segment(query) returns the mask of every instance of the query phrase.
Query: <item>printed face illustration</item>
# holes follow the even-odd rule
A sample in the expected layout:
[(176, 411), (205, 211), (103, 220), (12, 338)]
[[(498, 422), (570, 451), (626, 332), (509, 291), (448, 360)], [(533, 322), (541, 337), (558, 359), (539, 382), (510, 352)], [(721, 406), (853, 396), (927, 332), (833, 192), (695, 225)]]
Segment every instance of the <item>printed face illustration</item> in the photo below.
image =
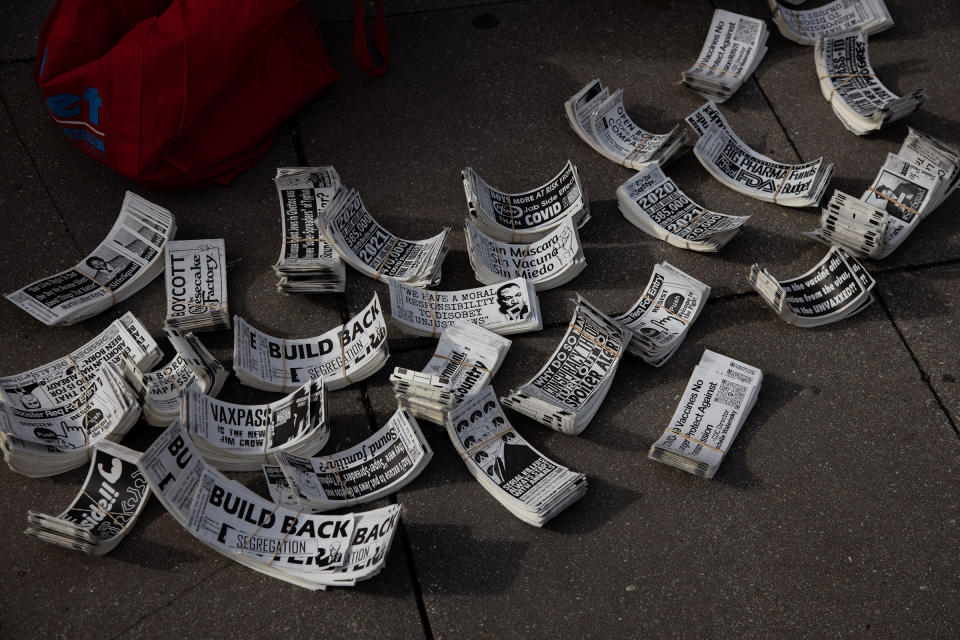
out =
[(470, 420), (471, 424), (478, 420), (482, 418), (482, 414), (481, 411), (477, 410), (471, 413)]
[(894, 190), (890, 187), (886, 185), (878, 185), (877, 191), (886, 196), (890, 197), (894, 197)]
[(40, 408), (41, 404), (40, 402), (32, 392), (27, 391), (20, 395), (22, 405), (27, 409), (34, 410)]
[(514, 308), (522, 304), (522, 293), (520, 288), (517, 284), (511, 283), (500, 288), (497, 292), (497, 299), (500, 306), (501, 310)]
[(484, 451), (480, 451), (475, 454), (474, 459), (478, 465), (482, 465), (486, 460), (490, 456)]
[(502, 441), (507, 444), (511, 444), (515, 441), (516, 435), (512, 431), (505, 433), (502, 437)]
[(492, 424), (495, 428), (499, 428), (505, 424), (505, 422), (504, 418), (498, 416), (494, 418), (493, 417)]
[(466, 420), (461, 420), (461, 421), (457, 423), (455, 427), (457, 432), (458, 433), (459, 433), (464, 429), (467, 427), (468, 423)]
[(488, 413), (490, 410), (494, 409), (496, 405), (494, 401), (490, 400), (485, 403), (482, 410), (484, 414)]
[(106, 261), (96, 256), (92, 256), (85, 261), (87, 265), (92, 269), (99, 271), (108, 271), (112, 270), (109, 266)]

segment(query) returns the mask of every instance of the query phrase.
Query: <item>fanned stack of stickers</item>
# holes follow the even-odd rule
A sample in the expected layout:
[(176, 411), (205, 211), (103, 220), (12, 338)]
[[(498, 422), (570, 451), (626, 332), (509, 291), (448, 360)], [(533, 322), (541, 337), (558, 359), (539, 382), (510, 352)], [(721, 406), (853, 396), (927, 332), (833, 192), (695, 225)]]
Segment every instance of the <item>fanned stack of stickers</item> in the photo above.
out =
[(590, 218), (588, 197), (575, 165), (569, 160), (562, 170), (548, 182), (528, 191), (517, 193), (510, 193), (499, 190), (486, 183), (473, 168), (467, 167), (462, 172), (463, 184), (469, 212), (469, 218), (483, 234), (497, 240), (510, 243), (529, 243), (543, 238), (567, 219), (577, 228), (582, 227)]
[(822, 94), (846, 128), (858, 135), (863, 135), (881, 129), (913, 112), (923, 104), (926, 98), (924, 90), (919, 89), (901, 97), (896, 95), (880, 82), (869, 62), (867, 35), (861, 28), (841, 33), (822, 36), (816, 40), (815, 61)]
[(491, 238), (478, 229), (470, 219), (465, 220), (466, 243), (469, 259), (477, 280), (485, 284), (492, 284), (522, 278), (532, 283), (537, 291), (543, 291), (563, 285), (575, 278), (587, 265), (577, 229), (569, 217), (543, 238), (524, 244), (509, 243)]
[(201, 542), (224, 556), (259, 572), (308, 589), (322, 589), (328, 586), (350, 586), (377, 575), (384, 566), (399, 523), (400, 505), (396, 504), (363, 512), (337, 515), (314, 515), (267, 500), (209, 466), (178, 422), (174, 422), (140, 457), (139, 466), (153, 493), (176, 521)]
[(303, 456), (313, 455), (327, 443), (330, 432), (326, 419), (326, 387), (324, 378), (306, 383), (288, 396), (269, 404), (253, 405), (239, 405), (212, 398), (196, 390), (187, 391), (182, 398), (180, 420), (207, 461), (218, 469), (226, 471), (255, 471), (281, 451)]
[(274, 337), (254, 327), (238, 316), (234, 316), (234, 370), (239, 380), (245, 385), (268, 391), (288, 392), (297, 389), (307, 381), (324, 377), (330, 390), (339, 389), (364, 379), (379, 370), (389, 357), (386, 326), (378, 297), (375, 293), (369, 304), (349, 321), (313, 338), (288, 339)]
[[(823, 35), (842, 32), (858, 26), (867, 34), (879, 33), (894, 26), (893, 20), (882, 0), (835, 0), (824, 5), (808, 10), (787, 9), (775, 0), (768, 0), (769, 5), (774, 14), (773, 18), (781, 34), (788, 39), (800, 44), (814, 45), (817, 39)], [(786, 0), (794, 5), (799, 3)]]
[(621, 185), (616, 191), (619, 209), (627, 220), (649, 235), (678, 247), (701, 252), (716, 252), (734, 237), (751, 216), (736, 216), (710, 211), (696, 203), (680, 190), (672, 179), (668, 178), (658, 166), (652, 165), (643, 169)]
[(194, 334), (190, 333), (184, 334), (174, 329), (166, 328), (164, 330), (177, 355), (164, 366), (142, 376), (147, 389), (144, 397), (143, 416), (149, 424), (155, 426), (167, 426), (180, 416), (181, 393), (193, 389), (216, 398), (230, 373), (219, 363)]
[(402, 332), (412, 335), (428, 337), (437, 337), (448, 327), (459, 320), (465, 320), (499, 334), (506, 335), (543, 329), (539, 303), (534, 284), (522, 278), (516, 278), (500, 284), (457, 291), (435, 291), (406, 285), (396, 281), (390, 281), (391, 314)]
[(705, 305), (711, 291), (710, 287), (666, 262), (656, 264), (642, 295), (626, 313), (612, 319), (629, 331), (632, 337), (628, 344), (628, 351), (648, 363), (658, 367), (665, 363), (677, 350), (687, 335), (690, 327), (697, 319)]
[(343, 292), (345, 285), (345, 266), (337, 253), (322, 235), (319, 215), (330, 202), (340, 186), (339, 176), (333, 167), (296, 167), (292, 168), (278, 168), (274, 179), (280, 201), (282, 229), (281, 253), (273, 268), (279, 279), (277, 286), (278, 291), (286, 293), (306, 293)]
[(491, 386), (486, 386), (483, 390), (467, 399), (452, 411), (447, 422), (447, 431), (456, 450), (464, 461), (469, 471), (482, 487), (517, 517), (528, 524), (540, 527), (583, 495), (587, 487), (586, 475), (571, 470), (547, 458), (527, 443), (507, 420)]
[(69, 269), (36, 281), (18, 290), (4, 295), (7, 299), (46, 325), (70, 325), (93, 316), (122, 301), (138, 291), (162, 272), (164, 268), (163, 254), (166, 244), (176, 235), (176, 223), (171, 212), (127, 191), (119, 215), (105, 239), (81, 262)]
[(168, 241), (166, 252), (166, 285), (167, 301), (166, 326), (185, 331), (210, 331), (230, 328), (230, 318), (227, 293), (225, 244), (222, 239)]
[(140, 415), (140, 403), (145, 393), (145, 383), (140, 371), (153, 367), (162, 356), (160, 349), (137, 318), (128, 312), (112, 323), (87, 343), (62, 357), (28, 371), (0, 378), (0, 441), (6, 462), (16, 472), (33, 477), (54, 475), (83, 465), (90, 460), (91, 447), (103, 440), (119, 441)]
[(960, 179), (960, 152), (954, 147), (910, 128), (908, 135), (897, 154), (888, 154), (885, 162), (872, 184), (859, 199), (836, 190), (826, 209), (822, 211), (820, 228), (805, 235), (827, 244), (840, 244), (854, 254), (879, 259), (885, 258), (904, 242), (922, 220), (930, 214), (955, 190)]
[(576, 436), (584, 430), (598, 410), (609, 389), (623, 354), (631, 338), (631, 333), (602, 313), (578, 295), (574, 315), (560, 344), (544, 366), (531, 380), (501, 399), (505, 405), (553, 429)]
[(323, 234), (343, 260), (364, 275), (381, 281), (396, 280), (415, 286), (437, 285), (441, 278), (441, 267), (448, 251), (447, 238), (450, 228), (446, 227), (437, 235), (425, 240), (415, 241), (403, 239), (390, 232), (377, 222), (366, 208), (356, 190), (340, 187), (332, 201), (319, 212), (319, 220)]
[(730, 189), (759, 200), (790, 207), (814, 206), (818, 204), (832, 176), (833, 165), (824, 163), (822, 157), (810, 162), (799, 164), (785, 164), (772, 159), (752, 149), (739, 139), (715, 104), (711, 100), (689, 115), (685, 120), (700, 138), (694, 148), (694, 153), (701, 165), (715, 178)]
[(707, 36), (696, 63), (682, 74), (681, 83), (706, 98), (721, 103), (730, 98), (753, 73), (767, 52), (766, 42), (769, 34), (765, 21), (723, 10), (717, 9), (714, 13)]
[(150, 489), (137, 464), (140, 453), (117, 444), (105, 441), (96, 446), (83, 486), (68, 508), (56, 517), (30, 510), (27, 515), (28, 525), (24, 532), (28, 536), (47, 543), (93, 555), (104, 555), (114, 549), (134, 526), (150, 496)]
[(421, 373), (403, 368), (396, 368), (389, 378), (399, 404), (410, 411), (414, 416), (439, 424), (445, 424), (449, 412), (467, 397), (477, 392), (490, 382), (502, 363), (511, 344), (510, 340), (483, 328), (465, 321), (457, 321), (443, 330), (434, 354)]
[[(283, 505), (317, 513), (367, 503), (399, 491), (417, 477), (429, 462), (433, 454), (414, 417), (402, 408), (397, 410), (386, 424), (360, 444), (339, 452), (311, 458), (298, 456), (284, 451), (278, 452), (276, 459), (294, 503)], [(270, 473), (272, 466), (265, 466), (272, 497), (277, 501), (284, 493), (281, 487), (269, 482), (269, 478), (277, 476)]]
[[(137, 421), (141, 413), (141, 398), (144, 387), (142, 373), (137, 385), (131, 386), (124, 377), (124, 365), (109, 363), (103, 365), (92, 379), (66, 380), (67, 384), (76, 388), (76, 393), (63, 399), (63, 404), (46, 409), (24, 410), (0, 401), (0, 443), (5, 461), (12, 470), (30, 477), (44, 477), (58, 474), (83, 465), (90, 460), (92, 447), (104, 440), (119, 442)], [(139, 374), (135, 367), (129, 366), (129, 371)]]
[(813, 327), (843, 320), (863, 310), (875, 299), (871, 291), (876, 281), (859, 262), (844, 249), (836, 246), (831, 248), (822, 260), (807, 272), (797, 277), (779, 281), (766, 270), (754, 264), (749, 275), (750, 283), (764, 301), (787, 323), (802, 327)]
[(594, 79), (563, 104), (570, 124), (579, 137), (603, 156), (620, 165), (631, 168), (640, 169), (650, 164), (662, 165), (668, 162), (682, 150), (685, 142), (685, 135), (677, 125), (667, 134), (653, 134), (644, 130), (632, 120), (623, 104), (622, 88), (612, 93), (598, 79)]
[(853, 254), (878, 259), (885, 257), (892, 251), (889, 243), (891, 220), (884, 210), (840, 191), (835, 190), (825, 209), (821, 210), (820, 229), (807, 234), (829, 245), (841, 245)]
[(713, 477), (756, 402), (764, 375), (759, 369), (706, 349), (689, 381), (671, 421), (659, 439), (651, 446), (648, 458), (708, 479)]

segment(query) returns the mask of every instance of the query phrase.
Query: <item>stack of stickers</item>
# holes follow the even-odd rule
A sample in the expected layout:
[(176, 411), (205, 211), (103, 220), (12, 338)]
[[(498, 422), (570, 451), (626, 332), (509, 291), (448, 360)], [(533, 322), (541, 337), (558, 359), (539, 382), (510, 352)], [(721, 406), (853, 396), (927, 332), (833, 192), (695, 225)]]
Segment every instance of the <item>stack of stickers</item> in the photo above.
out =
[[(813, 45), (819, 37), (859, 27), (867, 34), (879, 33), (892, 27), (894, 23), (882, 0), (834, 0), (824, 5), (808, 10), (785, 9), (777, 0), (768, 0), (770, 8), (774, 13), (773, 18), (780, 32), (784, 37), (800, 44)], [(799, 4), (798, 0), (785, 0), (793, 4)]]
[(644, 130), (631, 119), (624, 106), (621, 88), (611, 94), (599, 79), (594, 79), (564, 103), (569, 123), (577, 135), (601, 155), (622, 166), (639, 169), (650, 164), (662, 165), (674, 158), (683, 148), (686, 137), (677, 125), (667, 134), (653, 134)]
[(764, 301), (787, 323), (802, 327), (813, 327), (843, 320), (863, 310), (875, 299), (871, 291), (876, 281), (859, 262), (844, 249), (836, 246), (831, 248), (822, 260), (806, 273), (780, 282), (766, 270), (754, 264), (749, 275), (750, 283)]
[(70, 325), (93, 316), (122, 301), (138, 291), (162, 272), (164, 267), (163, 253), (166, 245), (176, 234), (176, 224), (172, 213), (128, 191), (125, 196), (119, 216), (103, 241), (83, 260), (70, 269), (43, 278), (4, 296), (10, 301), (46, 325)]
[(486, 235), (468, 218), (465, 222), (466, 243), (470, 263), (478, 280), (485, 284), (493, 284), (517, 278), (522, 278), (532, 283), (538, 292), (564, 285), (578, 275), (587, 266), (577, 229), (571, 219), (567, 217), (562, 223), (541, 239), (519, 244), (500, 241)]
[(681, 83), (706, 98), (721, 103), (730, 98), (752, 74), (768, 51), (766, 43), (769, 34), (765, 21), (723, 10), (717, 9), (714, 13), (707, 36), (696, 63), (682, 74)]
[(858, 28), (843, 33), (820, 36), (817, 40), (815, 50), (815, 61), (822, 94), (845, 127), (858, 135), (863, 135), (882, 128), (910, 114), (922, 105), (926, 98), (923, 88), (901, 97), (889, 90), (879, 79), (870, 65), (866, 33)]
[(822, 214), (820, 228), (806, 235), (826, 244), (840, 244), (853, 253), (877, 259), (885, 258), (904, 242), (922, 220), (930, 214), (955, 190), (960, 179), (960, 152), (954, 147), (910, 128), (908, 135), (897, 154), (889, 154), (872, 184), (859, 199), (837, 191)]
[(330, 432), (326, 419), (326, 387), (324, 378), (306, 383), (288, 396), (269, 404), (253, 405), (242, 405), (225, 402), (206, 395), (195, 389), (182, 394), (180, 421), (208, 462), (218, 469), (226, 471), (255, 471), (281, 451), (301, 456), (313, 455), (327, 443)]
[(150, 496), (150, 489), (137, 464), (140, 453), (111, 442), (101, 442), (95, 448), (86, 478), (80, 491), (67, 509), (55, 517), (30, 510), (27, 517), (28, 525), (24, 532), (27, 536), (52, 544), (92, 555), (104, 555), (116, 547), (129, 532), (140, 515)]
[(364, 379), (379, 370), (389, 357), (386, 326), (378, 297), (375, 293), (369, 304), (349, 321), (315, 337), (295, 339), (278, 338), (257, 329), (238, 316), (234, 316), (234, 371), (243, 384), (267, 391), (288, 392), (298, 388), (308, 380), (324, 377), (330, 390), (335, 390)]
[(365, 207), (357, 191), (341, 186), (331, 202), (319, 212), (319, 222), (323, 235), (342, 259), (364, 275), (382, 281), (394, 279), (415, 286), (437, 285), (440, 281), (442, 264), (448, 252), (447, 238), (450, 228), (446, 227), (438, 234), (425, 240), (416, 241), (403, 239), (384, 228)]
[(396, 281), (390, 281), (391, 314), (402, 332), (412, 335), (437, 338), (444, 330), (458, 320), (465, 320), (499, 334), (504, 335), (538, 330), (542, 329), (542, 319), (535, 286), (532, 282), (519, 277), (496, 285), (456, 291), (434, 291), (406, 285)]
[(138, 464), (152, 491), (175, 520), (197, 539), (225, 557), (259, 572), (308, 589), (322, 589), (328, 586), (349, 586), (377, 575), (383, 568), (399, 524), (400, 504), (394, 504), (364, 512), (333, 515), (309, 515), (300, 508), (289, 508), (266, 499), (209, 466), (179, 422), (174, 422), (141, 456)]
[(574, 315), (561, 342), (543, 367), (531, 380), (501, 399), (505, 405), (553, 429), (572, 435), (580, 434), (593, 418), (608, 392), (622, 356), (631, 338), (631, 333), (605, 315), (578, 295)]
[(643, 169), (617, 188), (618, 207), (627, 220), (649, 235), (678, 247), (701, 252), (716, 252), (734, 237), (751, 216), (734, 216), (708, 210), (695, 202), (680, 190), (672, 179), (667, 177), (659, 166), (652, 165)]
[(822, 157), (810, 162), (798, 164), (785, 164), (772, 159), (747, 146), (735, 133), (714, 103), (710, 101), (689, 115), (685, 120), (700, 138), (694, 148), (694, 153), (701, 165), (715, 178), (730, 189), (759, 200), (790, 207), (804, 207), (818, 204), (832, 176), (833, 165), (824, 163)]
[(194, 334), (190, 333), (184, 334), (174, 329), (166, 328), (164, 330), (177, 355), (164, 366), (143, 376), (146, 387), (143, 410), (144, 419), (152, 426), (167, 426), (180, 416), (180, 403), (182, 393), (190, 389), (196, 389), (201, 393), (216, 397), (230, 373), (219, 363)]
[[(5, 461), (12, 470), (30, 477), (44, 477), (58, 474), (83, 465), (89, 461), (92, 447), (104, 440), (119, 442), (141, 416), (141, 399), (145, 386), (140, 372), (133, 365), (106, 363), (92, 379), (61, 380), (67, 385), (76, 389), (72, 396), (63, 398), (62, 404), (45, 409), (22, 410), (5, 402), (0, 402), (0, 443)], [(132, 386), (124, 376), (125, 369), (139, 378)]]
[(825, 209), (821, 209), (820, 228), (811, 234), (828, 245), (837, 244), (842, 246), (853, 254), (878, 259), (885, 257), (892, 251), (889, 244), (891, 220), (884, 210), (845, 193), (835, 190)]
[(706, 349), (686, 387), (671, 421), (659, 439), (651, 445), (648, 458), (705, 478), (713, 477), (743, 424), (756, 402), (763, 378), (762, 370)]
[(166, 280), (167, 308), (165, 326), (184, 331), (209, 331), (230, 328), (230, 315), (228, 310), (225, 245), (223, 239), (169, 241), (166, 251)]
[(575, 165), (569, 160), (562, 170), (548, 182), (528, 191), (517, 193), (510, 193), (499, 190), (486, 183), (473, 168), (467, 167), (461, 172), (469, 213), (469, 218), (483, 234), (497, 240), (512, 243), (524, 244), (543, 238), (567, 219), (577, 228), (582, 227), (590, 218), (588, 197)]
[(324, 238), (320, 230), (319, 215), (333, 198), (340, 185), (339, 176), (333, 167), (298, 167), (294, 168), (278, 168), (274, 179), (280, 200), (282, 229), (281, 253), (273, 268), (279, 279), (276, 289), (285, 293), (306, 293), (343, 292), (345, 285), (345, 265), (333, 248)]
[(673, 355), (687, 335), (690, 327), (699, 316), (712, 289), (707, 285), (667, 263), (656, 264), (642, 295), (626, 313), (613, 319), (632, 334), (627, 350), (650, 364), (659, 367)]
[(547, 458), (527, 443), (507, 420), (491, 386), (486, 386), (483, 390), (467, 399), (451, 412), (447, 424), (447, 431), (455, 448), (467, 466), (468, 470), (484, 489), (522, 521), (540, 527), (583, 495), (587, 487), (586, 477)]
[(443, 425), (451, 409), (489, 383), (501, 365), (511, 344), (510, 340), (483, 328), (465, 321), (457, 321), (443, 330), (434, 354), (421, 373), (403, 368), (395, 368), (390, 378), (398, 402), (415, 416)]
[[(315, 513), (367, 503), (394, 493), (414, 480), (427, 465), (433, 454), (414, 417), (405, 409), (398, 409), (387, 423), (363, 442), (345, 450), (313, 458), (301, 457), (285, 451), (278, 452), (276, 460), (286, 482), (289, 493), (269, 482), (271, 495), (277, 502), (281, 495), (293, 496), (293, 504), (284, 505)], [(277, 477), (268, 465), (264, 467), (268, 479)]]

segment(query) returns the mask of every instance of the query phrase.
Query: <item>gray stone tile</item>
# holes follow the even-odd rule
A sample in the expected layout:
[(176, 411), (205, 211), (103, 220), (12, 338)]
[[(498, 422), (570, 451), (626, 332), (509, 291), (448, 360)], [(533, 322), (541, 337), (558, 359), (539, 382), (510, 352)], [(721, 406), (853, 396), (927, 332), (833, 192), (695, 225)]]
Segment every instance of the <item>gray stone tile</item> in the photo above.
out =
[[(774, 27), (769, 40), (770, 51), (756, 72), (756, 78), (800, 153), (806, 157), (822, 155), (835, 164), (834, 177), (829, 193), (835, 188), (859, 197), (871, 183), (888, 153), (896, 153), (910, 125), (954, 145), (959, 143), (960, 106), (955, 99), (960, 87), (955, 69), (960, 61), (960, 49), (950, 45), (956, 38), (960, 13), (960, 5), (949, 0), (940, 0), (919, 6), (908, 3), (887, 3), (896, 24), (891, 30), (870, 37), (869, 44), (871, 63), (879, 78), (892, 90), (901, 95), (920, 87), (927, 88), (928, 100), (920, 110), (885, 130), (865, 137), (858, 137), (844, 128), (819, 90), (812, 49), (784, 39)], [(940, 213), (925, 221), (894, 254), (876, 266), (877, 270), (906, 265), (926, 264), (960, 256), (960, 223), (955, 216), (944, 215), (957, 201), (952, 199), (942, 205)], [(770, 18), (766, 6), (746, 0), (724, 1), (716, 2), (723, 8), (763, 18)]]
[(944, 403), (955, 424), (960, 424), (960, 366), (960, 348), (955, 339), (960, 322), (960, 265), (953, 265), (885, 275), (880, 278), (878, 286), (898, 328), (912, 351), (930, 384)]
[(4, 8), (4, 18), (0, 23), (0, 62), (11, 60), (32, 58), (37, 55), (37, 39), (45, 18), (54, 4), (54, 0), (34, 0), (27, 2), (8, 3)]
[[(756, 297), (710, 304), (675, 358), (657, 371), (628, 356), (599, 414), (579, 438), (557, 434), (514, 413), (510, 416), (521, 433), (549, 456), (590, 475), (588, 495), (539, 531), (516, 520), (473, 481), (440, 430), (425, 424), (437, 454), (422, 476), (400, 494), (431, 625), (437, 638), (464, 636), (547, 638), (573, 633), (585, 637), (657, 636), (676, 637), (856, 636), (868, 631), (884, 636), (948, 635), (957, 618), (950, 599), (959, 589), (954, 549), (960, 540), (956, 494), (960, 452), (955, 435), (928, 389), (913, 373), (914, 365), (879, 305), (852, 320), (819, 330), (798, 330), (779, 321)], [(706, 347), (763, 368), (766, 376), (759, 400), (714, 481), (702, 480), (646, 459), (647, 449), (667, 424), (690, 373)], [(554, 348), (563, 330), (556, 329), (517, 340), (494, 382), (501, 393), (532, 375)], [(393, 409), (393, 399), (383, 375), (367, 391), (380, 421)], [(398, 355), (394, 364), (421, 367), (429, 354), (426, 350)]]
[[(636, 120), (656, 132), (666, 131), (703, 102), (698, 96), (676, 84), (681, 71), (695, 58), (701, 44), (687, 38), (658, 38), (666, 29), (698, 33), (709, 20), (713, 8), (706, 1), (674, 10), (663, 4), (631, 8), (608, 2), (599, 4), (502, 5), (399, 16), (392, 19), (391, 70), (377, 80), (349, 73), (314, 100), (299, 116), (308, 161), (335, 164), (345, 183), (358, 189), (375, 218), (403, 238), (425, 238), (447, 225), (454, 229), (440, 289), (460, 289), (478, 285), (467, 262), (461, 228), (466, 209), (459, 171), (470, 164), (493, 185), (516, 192), (546, 182), (570, 157), (578, 166), (592, 198), (593, 219), (582, 231), (588, 267), (579, 277), (561, 289), (542, 295), (549, 323), (567, 318), (562, 302), (578, 290), (606, 311), (621, 311), (636, 299), (655, 262), (666, 260), (710, 283), (718, 294), (748, 291), (746, 276), (752, 263), (778, 264), (788, 273), (803, 273), (823, 252), (799, 235), (814, 224), (813, 210), (792, 210), (752, 200), (728, 190), (710, 177), (690, 153), (666, 169), (695, 200), (719, 211), (755, 215), (747, 227), (720, 255), (700, 255), (657, 242), (626, 222), (616, 208), (614, 189), (633, 173), (597, 155), (570, 130), (562, 102), (593, 77), (601, 77), (610, 87), (624, 87), (627, 104)], [(792, 162), (795, 154), (755, 85), (750, 84), (724, 109), (736, 129), (758, 150)], [(352, 309), (368, 300), (371, 283), (351, 270), (347, 295)], [(350, 25), (331, 25), (324, 31), (331, 53), (349, 45)], [(495, 14), (500, 23), (492, 29), (476, 29), (471, 22), (478, 10)], [(374, 285), (386, 297), (386, 286)]]

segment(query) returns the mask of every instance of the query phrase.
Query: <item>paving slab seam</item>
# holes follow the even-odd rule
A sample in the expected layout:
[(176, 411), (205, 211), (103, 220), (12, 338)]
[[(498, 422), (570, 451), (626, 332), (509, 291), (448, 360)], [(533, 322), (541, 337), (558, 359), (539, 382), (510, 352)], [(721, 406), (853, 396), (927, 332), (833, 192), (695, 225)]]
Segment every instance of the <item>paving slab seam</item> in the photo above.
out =
[(763, 88), (755, 72), (751, 78), (756, 85), (776, 121), (794, 152), (798, 162), (804, 162), (803, 158), (798, 149), (791, 136), (769, 98)]
[[(423, 595), (423, 591), (415, 563), (412, 545), (403, 520), (401, 517), (397, 533), (403, 549), (408, 571), (414, 592), (415, 601), (420, 619), (425, 640), (434, 640), (435, 637), (431, 626)], [(395, 493), (389, 497), (390, 504), (400, 504)]]
[[(414, 597), (425, 639), (430, 640), (434, 638), (426, 607), (419, 575), (415, 564), (412, 546), (402, 518), (399, 523), (397, 533), (403, 549), (408, 572), (414, 592)], [(375, 433), (378, 429), (376, 417), (369, 395), (367, 381), (361, 381), (359, 385), (360, 396), (368, 424), (368, 428), (371, 433)], [(392, 493), (387, 500), (392, 504), (400, 504), (396, 494)]]
[[(411, 543), (402, 519), (400, 519), (397, 534), (401, 542), (405, 562), (414, 592), (414, 597), (423, 633), (426, 640), (433, 640), (434, 637), (427, 612), (419, 575), (415, 565)], [(311, 166), (302, 143), (302, 135), (299, 118), (295, 115), (290, 119), (291, 129), (291, 140), (297, 159), (301, 166)], [(359, 391), (360, 399), (368, 425), (369, 433), (375, 433), (378, 429), (376, 417), (368, 391), (368, 383), (364, 380), (357, 385)], [(345, 292), (340, 292), (335, 294), (334, 298), (343, 323), (347, 323), (352, 316), (348, 298)], [(399, 504), (396, 493), (388, 496), (388, 501), (392, 504)]]
[(142, 615), (132, 623), (117, 633), (111, 636), (108, 640), (115, 640), (121, 637), (145, 620), (151, 617), (160, 611), (169, 607), (174, 603), (201, 585), (222, 572), (234, 566), (234, 562), (227, 562), (202, 578), (194, 584), (188, 587), (170, 599), (164, 604), (155, 608), (148, 612)]
[[(473, 4), (465, 5), (456, 5), (396, 13), (390, 13), (385, 16), (387, 19), (404, 16), (436, 13), (445, 11), (467, 9), (490, 6), (512, 4), (524, 4), (526, 0), (492, 0), (488, 2), (477, 2)], [(343, 19), (325, 21), (323, 20), (318, 20), (318, 24), (323, 25), (329, 25), (353, 23), (353, 18)], [(374, 19), (372, 15), (365, 18), (368, 21)]]
[[(750, 78), (755, 84), (760, 92), (770, 111), (794, 152), (797, 160), (803, 163), (803, 158), (788, 131), (784, 125), (772, 102), (764, 90), (762, 85), (759, 80), (756, 69)], [(710, 0), (711, 5), (716, 9), (720, 9), (714, 0)]]
[(921, 364), (919, 359), (910, 345), (880, 292), (875, 290), (874, 293), (877, 301), (883, 309), (890, 321), (899, 338), (909, 354), (919, 372), (921, 381), (925, 384), (930, 392), (933, 396), (943, 414), (955, 433), (958, 439), (960, 439), (960, 428), (951, 416), (945, 404), (931, 383), (931, 378)]
[(303, 145), (303, 140), (300, 120), (298, 114), (294, 114), (289, 120), (290, 128), (290, 137), (291, 143), (298, 161), (301, 166), (308, 166), (306, 154)]
[[(414, 597), (420, 619), (422, 630), (426, 640), (434, 640), (434, 637), (425, 604), (420, 578), (415, 564), (412, 546), (402, 518), (401, 517), (397, 531), (402, 547), (408, 572), (414, 592)], [(358, 384), (362, 404), (366, 415), (369, 431), (374, 434), (378, 429), (376, 417), (368, 392), (368, 384), (365, 380)], [(396, 492), (387, 497), (389, 502), (396, 505), (400, 504)]]
[(35, 159), (24, 141), (15, 121), (12, 113), (1, 91), (0, 94), (0, 101), (18, 141), (30, 161), (31, 165), (36, 173), (37, 177), (55, 212), (72, 243), (78, 258), (85, 255), (81, 249), (74, 235), (67, 224), (59, 207), (40, 171)]
[[(308, 160), (303, 144), (303, 139), (299, 117), (296, 114), (289, 119), (290, 127), (290, 141), (294, 151), (297, 161), (301, 167), (305, 167), (312, 166)], [(351, 317), (350, 313), (349, 306), (345, 292), (339, 292), (334, 294), (334, 299), (341, 317), (342, 324), (348, 322)]]
[(952, 266), (960, 263), (960, 257), (933, 262), (913, 264), (909, 265), (903, 265), (886, 269), (878, 269), (871, 272), (875, 275), (881, 275), (907, 273), (948, 266)]

